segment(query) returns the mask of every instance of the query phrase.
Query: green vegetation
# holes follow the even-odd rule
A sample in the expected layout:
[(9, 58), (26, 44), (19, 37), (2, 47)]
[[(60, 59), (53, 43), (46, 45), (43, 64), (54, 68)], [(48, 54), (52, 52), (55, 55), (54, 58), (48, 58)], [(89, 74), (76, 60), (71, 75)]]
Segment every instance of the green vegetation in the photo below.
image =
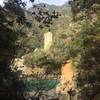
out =
[[(74, 60), (74, 65), (76, 65), (78, 67), (79, 71), (79, 73), (77, 77), (77, 84), (80, 89), (80, 93), (81, 93), (83, 99), (91, 100), (97, 96), (100, 92), (98, 89), (100, 87), (99, 83), (100, 81), (99, 76), (100, 58), (100, 49), (99, 45), (100, 39), (100, 29), (99, 31), (100, 25), (100, 13), (99, 15), (100, 10), (99, 9), (100, 1), (98, 0), (93, 1), (87, 0), (79, 1), (81, 0), (72, 0), (74, 1), (70, 2), (72, 6), (72, 10), (74, 18), (74, 21), (78, 22), (82, 22), (81, 25), (81, 30), (78, 34), (76, 41), (78, 41), (80, 42), (76, 45), (80, 45), (80, 50), (75, 59)], [(83, 95), (84, 93), (84, 97)], [(75, 8), (77, 9), (74, 9)], [(79, 16), (80, 15), (82, 16)]]
[[(100, 41), (100, 0), (73, 0), (68, 3), (71, 5), (71, 11), (72, 12), (67, 12), (67, 8), (70, 9), (69, 5), (67, 4), (64, 5), (60, 7), (55, 6), (51, 6), (42, 4), (36, 5), (31, 9), (30, 8), (27, 12), (25, 9), (25, 3), (20, 0), (7, 0), (5, 3), (4, 7), (0, 7), (0, 80), (1, 78), (0, 87), (0, 92), (4, 93), (5, 94), (0, 94), (0, 100), (24, 100), (24, 96), (21, 96), (25, 91), (26, 86), (30, 91), (30, 87), (32, 90), (36, 89), (39, 85), (39, 89), (43, 90), (45, 88), (50, 88), (52, 84), (50, 86), (46, 86), (44, 82), (37, 80), (37, 83), (34, 81), (29, 81), (28, 86), (23, 80), (28, 77), (25, 77), (27, 76), (21, 77), (19, 76), (23, 73), (16, 70), (16, 72), (13, 72), (10, 66), (12, 65), (14, 59), (16, 58), (20, 58), (24, 57), (24, 62), (25, 66), (28, 66), (32, 68), (37, 67), (43, 68), (47, 71), (45, 73), (46, 75), (50, 74), (54, 74), (54, 72), (58, 71), (57, 75), (59, 74), (62, 64), (66, 63), (67, 60), (72, 60), (73, 64), (73, 68), (74, 66), (78, 71), (78, 73), (76, 77), (77, 88), (79, 88), (79, 95), (82, 95), (82, 99), (85, 100), (92, 100), (96, 95), (100, 94), (100, 89), (99, 91), (100, 85)], [(49, 30), (52, 32), (53, 36), (53, 43), (50, 49), (46, 52), (43, 48), (44, 44), (43, 45), (44, 39), (44, 33), (48, 31)], [(58, 11), (62, 12), (60, 17), (60, 15)], [(51, 80), (50, 81), (48, 80), (47, 85), (48, 85)], [(5, 96), (7, 92), (8, 97), (5, 97)], [(53, 80), (52, 79), (53, 83), (55, 83), (55, 80)], [(50, 11), (46, 10), (48, 9), (52, 9)], [(35, 0), (31, 0), (32, 2)], [(33, 78), (36, 76), (32, 76)], [(36, 84), (33, 86), (31, 85)], [(14, 92), (15, 94), (12, 93)]]
[[(25, 10), (25, 3), (20, 0), (6, 0), (3, 7), (0, 6), (0, 81), (0, 100), (24, 100), (24, 98), (23, 94), (25, 86), (22, 78), (18, 76), (22, 73), (18, 71), (14, 72), (11, 70), (10, 66), (15, 58), (18, 57), (20, 57), (26, 54), (35, 50), (35, 48), (40, 47), (41, 47), (42, 39), (39, 37), (42, 37), (38, 23), (38, 20), (34, 25), (34, 20), (30, 22), (31, 21), (26, 19), (24, 8)], [(39, 15), (38, 18), (40, 17)], [(48, 16), (47, 17), (48, 19)]]

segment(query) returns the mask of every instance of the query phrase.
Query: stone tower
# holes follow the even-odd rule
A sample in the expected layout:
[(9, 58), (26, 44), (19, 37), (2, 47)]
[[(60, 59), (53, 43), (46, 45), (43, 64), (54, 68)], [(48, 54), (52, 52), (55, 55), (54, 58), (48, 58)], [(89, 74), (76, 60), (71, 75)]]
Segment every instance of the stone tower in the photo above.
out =
[(45, 51), (49, 50), (52, 45), (52, 33), (50, 32), (48, 32), (44, 34), (44, 50), (47, 50)]

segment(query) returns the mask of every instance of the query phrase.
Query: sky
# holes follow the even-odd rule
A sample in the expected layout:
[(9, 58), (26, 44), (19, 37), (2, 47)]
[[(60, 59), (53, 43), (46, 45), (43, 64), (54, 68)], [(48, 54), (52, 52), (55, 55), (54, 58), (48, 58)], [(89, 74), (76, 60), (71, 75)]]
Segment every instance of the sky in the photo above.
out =
[[(61, 5), (62, 5), (68, 1), (70, 0), (35, 0), (35, 3), (46, 3), (52, 5), (52, 4), (60, 6)], [(22, 0), (26, 2), (27, 2), (27, 8), (31, 7), (32, 5), (31, 1), (30, 3), (29, 0)], [(1, 6), (4, 0), (0, 0), (0, 4)]]
[(0, 5), (2, 5), (4, 0), (0, 0)]
[[(35, 0), (34, 4), (35, 3), (44, 3), (52, 5), (52, 4), (55, 5), (59, 6), (62, 5), (68, 1), (70, 0)], [(26, 2), (27, 2), (27, 6), (29, 7), (32, 6), (31, 2), (28, 1), (30, 0), (22, 0)]]

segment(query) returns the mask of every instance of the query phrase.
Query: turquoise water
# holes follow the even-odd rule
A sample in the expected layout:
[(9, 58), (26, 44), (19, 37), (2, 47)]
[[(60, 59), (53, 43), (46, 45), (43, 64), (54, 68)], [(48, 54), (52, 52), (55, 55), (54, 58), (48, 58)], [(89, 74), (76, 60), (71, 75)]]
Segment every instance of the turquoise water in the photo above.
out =
[(49, 90), (56, 87), (59, 82), (58, 81), (53, 79), (51, 80), (52, 79), (48, 79), (46, 80), (37, 80), (25, 81), (25, 89), (26, 91), (30, 91), (31, 93), (31, 91), (44, 90), (48, 91)]

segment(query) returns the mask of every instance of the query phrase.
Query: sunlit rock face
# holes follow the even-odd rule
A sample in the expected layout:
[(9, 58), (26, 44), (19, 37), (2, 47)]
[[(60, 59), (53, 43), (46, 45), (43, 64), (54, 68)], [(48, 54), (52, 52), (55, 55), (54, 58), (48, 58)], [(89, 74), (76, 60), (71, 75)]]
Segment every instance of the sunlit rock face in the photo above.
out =
[(53, 42), (52, 37), (52, 33), (50, 32), (48, 32), (44, 34), (44, 49), (45, 51), (49, 50), (52, 45), (52, 40)]
[[(14, 71), (14, 72), (20, 72), (20, 75), (19, 76), (25, 75), (25, 76), (31, 76), (31, 75), (44, 75), (45, 72), (45, 69), (43, 68), (38, 67), (37, 65), (36, 67), (28, 66), (24, 64), (25, 56), (23, 56), (22, 58), (15, 58), (12, 65), (11, 66), (12, 71)], [(41, 77), (41, 76), (40, 76)], [(42, 77), (43, 77), (43, 76)]]
[(32, 68), (30, 67), (25, 66), (24, 63), (24, 58), (15, 58), (15, 59), (12, 65), (11, 66), (12, 71), (16, 71), (14, 72), (18, 71), (22, 73), (19, 74), (23, 75), (21, 74), (29, 76), (32, 75)]
[(70, 60), (68, 61), (67, 62), (67, 63), (62, 66), (61, 71), (61, 75), (60, 84), (58, 85), (56, 89), (57, 93), (59, 93), (59, 92), (64, 94), (68, 93), (66, 92), (70, 90), (70, 89), (74, 89), (75, 88), (75, 84), (74, 77), (76, 73), (76, 72), (72, 66), (72, 61)]

